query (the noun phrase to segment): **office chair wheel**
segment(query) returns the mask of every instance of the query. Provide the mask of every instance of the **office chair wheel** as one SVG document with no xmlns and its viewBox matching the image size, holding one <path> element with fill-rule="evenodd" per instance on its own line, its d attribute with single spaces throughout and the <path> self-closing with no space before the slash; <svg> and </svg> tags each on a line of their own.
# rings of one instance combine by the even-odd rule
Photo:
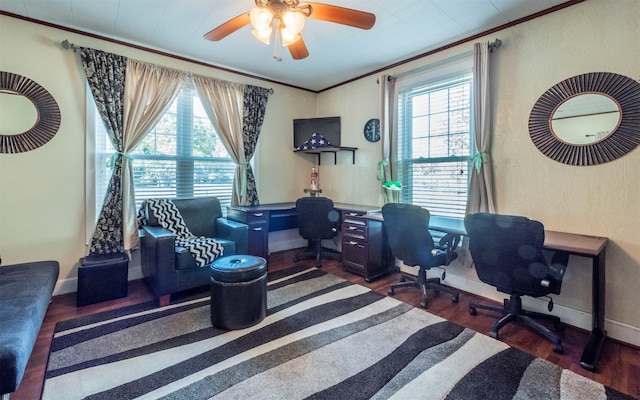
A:
<svg viewBox="0 0 640 400">
<path fill-rule="evenodd" d="M 563 346 L 560 344 L 555 344 L 554 342 L 553 347 L 553 351 L 559 354 L 563 354 Z"/>
<path fill-rule="evenodd" d="M 424 309 L 428 308 L 428 301 L 425 299 L 420 302 L 420 307 L 422 308 L 426 308 Z"/>
<path fill-rule="evenodd" d="M 499 338 L 498 332 L 496 331 L 491 330 L 489 334 L 490 337 L 498 340 Z"/>
<path fill-rule="evenodd" d="M 293 259 L 294 263 L 295 262 L 299 261 L 298 257 L 296 254 Z"/>
<path fill-rule="evenodd" d="M 458 303 L 459 299 L 459 295 L 457 292 L 455 295 L 454 293 L 451 297 L 453 303 Z"/>
<path fill-rule="evenodd" d="M 477 311 L 475 307 L 469 306 L 469 314 L 474 316 L 477 315 Z"/>
</svg>

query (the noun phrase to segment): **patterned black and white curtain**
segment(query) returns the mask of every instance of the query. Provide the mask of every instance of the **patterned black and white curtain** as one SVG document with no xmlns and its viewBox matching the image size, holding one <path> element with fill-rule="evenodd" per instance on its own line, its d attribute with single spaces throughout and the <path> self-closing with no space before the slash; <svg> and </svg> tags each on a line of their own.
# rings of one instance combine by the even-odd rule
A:
<svg viewBox="0 0 640 400">
<path fill-rule="evenodd" d="M 123 110 L 125 83 L 125 75 L 127 58 L 95 49 L 80 47 L 79 52 L 88 83 L 100 115 L 104 122 L 110 141 L 116 152 L 111 160 L 113 172 L 108 186 L 103 205 L 92 239 L 90 247 L 90 254 L 107 254 L 124 252 L 123 231 L 122 168 L 124 154 L 123 149 Z"/>
<path fill-rule="evenodd" d="M 243 125 L 242 124 L 245 160 L 251 160 L 254 154 L 264 119 L 268 97 L 272 90 L 250 85 L 247 85 L 244 90 Z M 251 205 L 259 205 L 259 200 L 254 175 L 250 164 L 247 161 L 246 168 L 246 186 L 245 190 L 246 196 L 246 204 Z"/>
</svg>

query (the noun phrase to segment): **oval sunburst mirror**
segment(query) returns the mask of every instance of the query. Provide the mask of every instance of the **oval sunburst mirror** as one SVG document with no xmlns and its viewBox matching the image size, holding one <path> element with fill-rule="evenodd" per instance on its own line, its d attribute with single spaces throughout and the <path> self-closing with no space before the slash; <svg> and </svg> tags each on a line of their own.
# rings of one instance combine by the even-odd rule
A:
<svg viewBox="0 0 640 400">
<path fill-rule="evenodd" d="M 12 109 L 17 110 L 12 116 L 17 115 L 16 121 L 9 121 L 11 117 L 3 116 L 3 120 L 10 122 L 27 122 L 31 127 L 21 127 L 21 125 L 1 124 L 0 129 L 0 153 L 19 153 L 33 150 L 44 145 L 52 139 L 58 131 L 61 120 L 60 110 L 57 103 L 51 94 L 36 82 L 23 76 L 0 70 L 0 96 L 7 97 L 4 109 Z M 28 102 L 32 103 L 33 107 L 28 106 Z M 12 132 L 12 127 L 18 130 Z M 26 107 L 20 103 L 27 103 Z"/>
<path fill-rule="evenodd" d="M 628 153 L 640 144 L 640 83 L 627 77 L 613 73 L 597 72 L 574 76 L 555 85 L 545 92 L 534 105 L 529 118 L 529 131 L 531 139 L 535 145 L 543 154 L 561 163 L 583 166 L 600 164 L 614 160 Z"/>
</svg>

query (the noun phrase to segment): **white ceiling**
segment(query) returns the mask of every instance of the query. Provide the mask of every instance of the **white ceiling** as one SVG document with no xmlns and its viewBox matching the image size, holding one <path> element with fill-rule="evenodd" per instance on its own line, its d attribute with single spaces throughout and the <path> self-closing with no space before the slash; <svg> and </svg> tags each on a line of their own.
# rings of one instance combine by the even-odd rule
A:
<svg viewBox="0 0 640 400">
<path fill-rule="evenodd" d="M 310 54 L 306 59 L 294 61 L 285 47 L 280 50 L 281 62 L 273 60 L 274 47 L 263 44 L 253 37 L 250 26 L 244 27 L 219 42 L 204 40 L 203 35 L 220 24 L 251 9 L 254 5 L 254 0 L 0 0 L 0 10 L 37 20 L 137 45 L 314 91 L 319 91 L 461 40 L 567 2 L 567 0 L 329 0 L 320 2 L 370 12 L 376 14 L 376 23 L 371 30 L 362 30 L 328 22 L 308 19 L 302 34 Z"/>
</svg>

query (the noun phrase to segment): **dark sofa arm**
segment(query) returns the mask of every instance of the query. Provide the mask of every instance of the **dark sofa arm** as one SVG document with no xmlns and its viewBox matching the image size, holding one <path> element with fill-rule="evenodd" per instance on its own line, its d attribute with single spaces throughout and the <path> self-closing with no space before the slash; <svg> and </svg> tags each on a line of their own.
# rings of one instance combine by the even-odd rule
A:
<svg viewBox="0 0 640 400">
<path fill-rule="evenodd" d="M 235 242 L 236 248 L 236 254 L 248 254 L 248 237 L 249 233 L 248 229 L 248 225 L 223 218 L 216 218 L 216 236 L 221 239 L 226 239 Z"/>
<path fill-rule="evenodd" d="M 142 227 L 144 233 L 141 239 L 141 260 L 143 272 L 154 292 L 158 297 L 173 293 L 177 290 L 177 281 L 175 265 L 175 235 L 168 230 L 158 226 L 148 226 L 146 225 Z"/>
</svg>

